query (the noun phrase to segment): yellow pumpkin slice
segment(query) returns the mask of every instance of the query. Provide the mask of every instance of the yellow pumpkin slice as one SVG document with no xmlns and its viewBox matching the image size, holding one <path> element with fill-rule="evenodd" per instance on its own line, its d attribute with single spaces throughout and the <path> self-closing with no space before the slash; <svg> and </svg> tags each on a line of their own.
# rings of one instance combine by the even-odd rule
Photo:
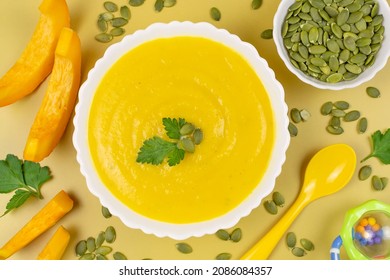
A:
<svg viewBox="0 0 390 280">
<path fill-rule="evenodd" d="M 54 53 L 60 33 L 63 27 L 70 27 L 70 14 L 65 0 L 44 0 L 39 7 L 41 14 L 38 23 L 28 44 L 18 60 L 0 79 L 0 107 L 8 105 L 13 103 L 25 96 L 33 92 L 38 86 L 51 72 L 54 60 Z"/>
<path fill-rule="evenodd" d="M 68 231 L 62 226 L 60 226 L 54 234 L 40 254 L 39 254 L 37 259 L 40 260 L 60 260 L 62 257 L 68 244 L 70 239 L 70 235 Z"/>
<path fill-rule="evenodd" d="M 49 81 L 48 88 L 30 131 L 24 151 L 24 159 L 27 160 L 38 162 L 48 156 L 54 149 L 60 140 L 68 123 L 75 104 L 80 83 L 81 51 L 80 41 L 76 32 L 69 28 L 64 28 L 61 33 L 55 53 L 55 60 L 52 73 Z"/>
<path fill-rule="evenodd" d="M 73 201 L 66 192 L 62 190 L 53 198 L 20 230 L 0 249 L 0 259 L 7 259 L 15 253 L 29 244 L 36 238 L 53 226 L 59 220 L 73 208 Z"/>
</svg>

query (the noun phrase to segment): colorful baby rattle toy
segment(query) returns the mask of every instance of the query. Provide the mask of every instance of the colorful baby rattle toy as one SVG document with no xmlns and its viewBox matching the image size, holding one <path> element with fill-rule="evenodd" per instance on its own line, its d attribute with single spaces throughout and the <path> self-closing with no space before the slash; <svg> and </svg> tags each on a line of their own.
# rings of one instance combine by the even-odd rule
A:
<svg viewBox="0 0 390 280">
<path fill-rule="evenodd" d="M 370 200 L 355 208 L 349 210 L 346 214 L 340 235 L 333 241 L 331 250 L 330 251 L 330 258 L 333 260 L 340 260 L 340 247 L 344 245 L 346 253 L 350 259 L 359 260 L 369 260 L 390 259 L 390 205 L 376 200 Z"/>
</svg>

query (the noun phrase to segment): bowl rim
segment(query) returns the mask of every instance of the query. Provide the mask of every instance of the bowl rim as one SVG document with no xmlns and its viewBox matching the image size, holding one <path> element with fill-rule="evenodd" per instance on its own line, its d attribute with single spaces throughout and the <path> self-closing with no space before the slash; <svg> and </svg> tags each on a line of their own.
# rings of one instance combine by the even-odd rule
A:
<svg viewBox="0 0 390 280">
<path fill-rule="evenodd" d="M 81 86 L 79 92 L 79 99 L 75 109 L 75 116 L 73 120 L 74 130 L 72 141 L 77 153 L 76 158 L 80 166 L 80 170 L 85 179 L 89 191 L 99 199 L 102 205 L 110 209 L 111 213 L 119 218 L 126 225 L 131 228 L 139 229 L 148 234 L 153 234 L 159 237 L 168 237 L 178 240 L 212 234 L 222 228 L 229 228 L 235 225 L 242 218 L 250 214 L 252 210 L 260 205 L 262 199 L 273 190 L 276 178 L 281 173 L 281 169 L 286 157 L 286 151 L 290 141 L 288 129 L 289 120 L 287 115 L 288 109 L 284 99 L 284 90 L 282 86 L 276 79 L 275 74 L 264 59 L 260 57 L 254 46 L 241 40 L 238 36 L 230 33 L 224 29 L 219 29 L 211 24 L 205 22 L 195 23 L 188 21 L 182 22 L 175 21 L 167 23 L 154 23 L 143 29 L 126 36 L 119 42 L 108 47 L 102 58 L 98 59 L 95 65 L 89 72 L 86 80 Z M 88 146 L 88 122 L 89 110 L 93 95 L 101 79 L 109 68 L 122 56 L 133 48 L 145 42 L 159 38 L 175 37 L 176 36 L 196 36 L 210 39 L 222 43 L 236 51 L 247 60 L 257 74 L 261 76 L 261 80 L 268 93 L 271 104 L 273 108 L 275 123 L 275 135 L 274 150 L 269 161 L 269 166 L 264 175 L 262 180 L 250 195 L 236 207 L 227 213 L 213 219 L 195 223 L 181 224 L 172 224 L 151 219 L 135 212 L 113 196 L 100 180 L 99 176 L 95 170 Z"/>
<path fill-rule="evenodd" d="M 323 82 L 312 77 L 306 75 L 301 71 L 293 66 L 288 57 L 287 51 L 284 46 L 281 34 L 281 28 L 289 6 L 297 0 L 282 0 L 279 5 L 273 19 L 273 38 L 279 55 L 288 69 L 303 82 L 311 85 L 317 88 L 332 90 L 339 90 L 356 87 L 372 79 L 378 72 L 384 68 L 390 56 L 390 12 L 389 3 L 385 0 L 376 0 L 379 4 L 379 13 L 384 16 L 383 25 L 385 28 L 384 40 L 382 41 L 382 45 L 376 56 L 376 60 L 374 64 L 361 73 L 358 77 L 353 80 L 340 82 L 335 84 Z"/>
</svg>

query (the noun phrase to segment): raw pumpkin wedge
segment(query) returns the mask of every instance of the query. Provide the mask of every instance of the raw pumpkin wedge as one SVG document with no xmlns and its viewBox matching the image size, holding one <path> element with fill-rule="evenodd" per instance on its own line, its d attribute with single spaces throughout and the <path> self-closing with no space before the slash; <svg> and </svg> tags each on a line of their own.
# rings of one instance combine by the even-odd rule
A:
<svg viewBox="0 0 390 280">
<path fill-rule="evenodd" d="M 47 90 L 39 110 L 33 123 L 28 137 L 24 152 L 24 159 L 36 162 L 40 161 L 49 155 L 54 149 L 60 140 L 65 130 L 68 123 L 75 104 L 80 83 L 81 51 L 80 40 L 76 32 L 69 28 L 63 28 L 58 43 L 55 53 L 55 59 L 52 74 L 51 74 Z"/>
<path fill-rule="evenodd" d="M 33 92 L 39 85 L 51 72 L 54 60 L 54 53 L 62 28 L 70 26 L 70 14 L 65 0 L 43 0 L 39 8 L 41 14 L 38 23 L 28 44 L 16 63 L 0 79 L 0 107 L 8 105 L 13 103 L 25 96 Z"/>
<path fill-rule="evenodd" d="M 18 251 L 26 246 L 43 233 L 54 225 L 59 220 L 73 208 L 73 201 L 65 191 L 61 190 L 58 194 L 49 201 L 31 220 L 26 223 L 24 227 L 17 232 L 4 246 L 0 248 L 0 260 L 8 258 Z"/>
<path fill-rule="evenodd" d="M 60 226 L 46 245 L 45 247 L 38 256 L 37 260 L 60 260 L 62 257 L 68 245 L 70 239 L 70 235 L 68 231 L 62 226 Z"/>
</svg>

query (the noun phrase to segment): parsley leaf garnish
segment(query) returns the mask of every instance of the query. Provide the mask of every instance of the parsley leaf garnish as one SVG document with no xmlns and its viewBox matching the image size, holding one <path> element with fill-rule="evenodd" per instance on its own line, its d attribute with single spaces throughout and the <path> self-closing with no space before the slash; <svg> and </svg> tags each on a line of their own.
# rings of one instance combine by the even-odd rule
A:
<svg viewBox="0 0 390 280">
<path fill-rule="evenodd" d="M 372 157 L 376 157 L 377 158 L 384 164 L 390 164 L 390 129 L 386 129 L 388 130 L 383 134 L 379 130 L 372 134 L 371 138 L 372 140 L 372 150 L 371 154 L 370 154 L 361 161 L 362 162 Z"/>
<path fill-rule="evenodd" d="M 0 160 L 0 193 L 10 193 L 16 191 L 6 206 L 6 210 L 2 216 L 19 207 L 30 197 L 34 196 L 40 199 L 43 199 L 40 189 L 43 183 L 51 178 L 49 167 L 41 167 L 39 163 L 28 161 L 24 161 L 24 162 L 14 155 L 8 154 L 5 160 Z"/>
<path fill-rule="evenodd" d="M 157 136 L 151 138 L 144 141 L 142 146 L 139 151 L 136 161 L 139 163 L 146 163 L 154 165 L 162 164 L 167 157 L 168 166 L 174 166 L 180 163 L 184 158 L 186 152 L 194 153 L 195 145 L 199 145 L 203 138 L 203 133 L 199 128 L 195 128 L 192 124 L 188 123 L 182 118 L 177 119 L 173 118 L 163 118 L 162 120 L 167 136 L 174 141 L 169 141 Z"/>
</svg>

